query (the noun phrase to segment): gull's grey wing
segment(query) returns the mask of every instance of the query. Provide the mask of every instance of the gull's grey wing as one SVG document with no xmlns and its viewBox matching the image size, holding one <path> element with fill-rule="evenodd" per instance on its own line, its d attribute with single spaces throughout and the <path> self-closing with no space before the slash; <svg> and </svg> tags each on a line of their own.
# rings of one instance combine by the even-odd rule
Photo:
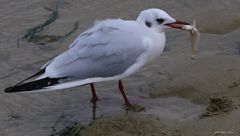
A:
<svg viewBox="0 0 240 136">
<path fill-rule="evenodd" d="M 134 64 L 137 60 L 141 54 L 145 52 L 147 47 L 143 43 L 143 36 L 137 31 L 139 30 L 137 26 L 134 22 L 128 22 L 120 20 L 108 20 L 97 24 L 97 25 L 80 35 L 73 43 L 67 51 L 61 54 L 55 58 L 46 68 L 46 74 L 50 77 L 74 77 L 80 79 L 95 77 L 109 77 L 121 74 L 128 68 Z"/>
</svg>

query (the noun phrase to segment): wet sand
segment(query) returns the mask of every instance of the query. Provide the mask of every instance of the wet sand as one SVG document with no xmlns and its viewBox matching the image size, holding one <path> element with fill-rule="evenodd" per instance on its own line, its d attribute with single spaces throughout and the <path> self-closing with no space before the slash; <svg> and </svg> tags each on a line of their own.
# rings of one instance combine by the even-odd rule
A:
<svg viewBox="0 0 240 136">
<path fill-rule="evenodd" d="M 187 136 L 209 136 L 213 135 L 228 136 L 240 135 L 240 92 L 240 70 L 240 0 L 227 1 L 223 0 L 193 1 L 161 0 L 163 1 L 151 0 L 142 2 L 138 1 L 102 0 L 91 2 L 86 0 L 72 1 L 62 1 L 59 10 L 60 17 L 40 34 L 63 35 L 72 29 L 75 22 L 79 20 L 79 30 L 65 40 L 42 45 L 38 45 L 24 41 L 20 43 L 19 48 L 16 44 L 18 38 L 25 34 L 26 30 L 45 21 L 49 13 L 43 7 L 52 7 L 55 3 L 45 0 L 26 0 L 18 1 L 0 0 L 0 44 L 0 64 L 1 68 L 0 75 L 0 86 L 1 90 L 0 101 L 0 136 L 47 136 L 53 134 L 53 127 L 59 132 L 66 127 L 77 122 L 85 127 L 81 132 L 83 136 L 94 136 L 98 135 L 111 136 L 127 135 L 131 136 L 166 135 L 172 136 L 176 135 Z M 58 54 L 66 49 L 78 34 L 92 25 L 95 20 L 101 20 L 107 18 L 135 19 L 141 10 L 151 7 L 160 8 L 167 11 L 170 15 L 178 19 L 189 21 L 196 19 L 201 35 L 197 60 L 191 60 L 190 44 L 189 35 L 185 31 L 171 30 L 167 31 L 167 37 L 166 50 L 159 59 L 132 76 L 124 80 L 127 95 L 132 102 L 145 107 L 145 111 L 137 113 L 133 112 L 126 112 L 122 99 L 118 91 L 116 81 L 105 82 L 96 84 L 97 93 L 101 100 L 94 110 L 90 102 L 91 94 L 89 86 L 80 87 L 59 91 L 39 93 L 7 94 L 2 93 L 5 88 L 16 83 L 37 71 L 39 67 Z M 234 106 L 230 111 L 207 117 L 199 118 L 206 111 L 211 96 L 226 96 L 231 99 Z M 97 118 L 93 122 L 93 115 Z"/>
</svg>

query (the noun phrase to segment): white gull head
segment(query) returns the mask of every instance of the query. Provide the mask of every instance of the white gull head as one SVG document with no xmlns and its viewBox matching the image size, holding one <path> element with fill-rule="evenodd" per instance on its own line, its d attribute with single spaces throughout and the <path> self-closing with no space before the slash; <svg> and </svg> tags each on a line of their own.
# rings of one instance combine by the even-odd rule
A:
<svg viewBox="0 0 240 136">
<path fill-rule="evenodd" d="M 156 32 L 163 33 L 166 28 L 169 28 L 182 29 L 182 26 L 185 25 L 189 25 L 189 23 L 177 20 L 173 18 L 164 11 L 160 9 L 154 8 L 150 8 L 152 9 L 143 10 L 139 15 L 137 19 L 137 23 L 138 21 L 141 25 L 142 24 Z"/>
<path fill-rule="evenodd" d="M 151 29 L 158 32 L 164 32 L 165 28 L 169 28 L 165 24 L 176 22 L 176 20 L 169 15 L 164 11 L 159 9 L 152 8 L 152 9 L 143 10 L 140 14 L 137 19 L 137 23 L 138 22 L 145 25 Z"/>
</svg>

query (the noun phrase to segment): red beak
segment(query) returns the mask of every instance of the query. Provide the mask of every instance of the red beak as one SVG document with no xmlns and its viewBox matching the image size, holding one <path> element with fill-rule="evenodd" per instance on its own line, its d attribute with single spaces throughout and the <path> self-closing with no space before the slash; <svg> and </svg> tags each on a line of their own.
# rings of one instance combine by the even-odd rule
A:
<svg viewBox="0 0 240 136">
<path fill-rule="evenodd" d="M 164 24 L 166 25 L 172 27 L 170 28 L 182 29 L 182 26 L 187 25 L 191 25 L 189 23 L 177 20 L 176 21 L 176 22 Z"/>
</svg>

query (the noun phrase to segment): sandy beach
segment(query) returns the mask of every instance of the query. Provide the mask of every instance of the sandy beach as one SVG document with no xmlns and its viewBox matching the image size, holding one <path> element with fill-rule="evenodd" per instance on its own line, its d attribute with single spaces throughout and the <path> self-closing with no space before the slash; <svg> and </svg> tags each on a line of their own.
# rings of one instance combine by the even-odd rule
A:
<svg viewBox="0 0 240 136">
<path fill-rule="evenodd" d="M 53 9 L 57 1 L 39 0 L 0 0 L 0 68 L 0 89 L 0 136 L 63 136 L 64 130 L 67 136 L 67 127 L 76 126 L 76 136 L 200 136 L 240 136 L 240 28 L 240 0 L 204 0 L 200 1 L 186 0 L 182 1 L 172 0 L 156 0 L 140 1 L 118 0 L 100 0 L 96 1 L 78 0 L 59 0 L 59 17 L 38 34 L 56 38 L 48 40 L 44 45 L 25 40 L 19 40 L 28 30 L 42 23 L 48 19 L 51 12 L 45 8 Z M 190 22 L 195 18 L 201 37 L 196 60 L 191 60 L 191 53 L 189 33 L 177 30 L 170 30 L 166 31 L 167 39 L 165 51 L 158 60 L 145 67 L 134 75 L 124 80 L 126 92 L 131 102 L 145 107 L 145 111 L 139 112 L 126 111 L 121 95 L 117 88 L 117 81 L 102 82 L 96 84 L 96 91 L 101 100 L 94 109 L 90 102 L 91 94 L 89 86 L 84 86 L 58 91 L 35 93 L 27 93 L 5 94 L 3 89 L 16 83 L 37 72 L 39 68 L 49 60 L 68 48 L 69 44 L 82 32 L 93 25 L 94 21 L 109 18 L 119 18 L 131 20 L 135 20 L 139 12 L 148 8 L 159 8 L 168 12 L 173 18 Z M 54 41 L 57 37 L 62 36 L 72 30 L 77 21 L 80 26 L 69 36 L 63 39 Z"/>
</svg>

